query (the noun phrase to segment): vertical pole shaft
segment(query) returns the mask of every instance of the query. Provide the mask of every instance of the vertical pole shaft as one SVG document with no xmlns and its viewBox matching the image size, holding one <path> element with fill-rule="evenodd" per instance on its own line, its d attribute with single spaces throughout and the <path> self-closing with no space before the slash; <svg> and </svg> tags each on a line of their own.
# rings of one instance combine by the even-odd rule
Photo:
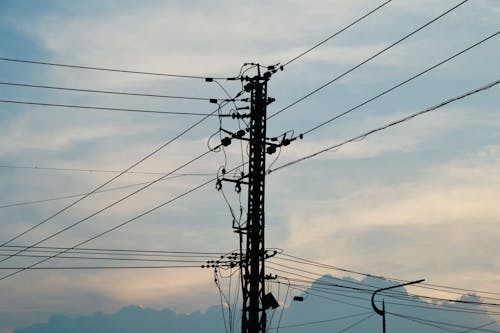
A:
<svg viewBox="0 0 500 333">
<path fill-rule="evenodd" d="M 264 229 L 265 225 L 264 210 L 266 139 L 266 117 L 267 95 L 267 79 L 263 78 L 259 75 L 249 80 L 252 86 L 251 93 L 250 133 L 249 150 L 249 169 L 248 206 L 246 231 L 247 235 L 246 244 L 246 255 L 243 275 L 243 306 L 242 333 L 257 333 L 266 331 L 266 315 L 262 303 L 265 293 L 265 279 L 264 262 L 265 258 L 264 237 Z"/>
<path fill-rule="evenodd" d="M 382 304 L 383 318 L 383 333 L 386 333 L 386 316 L 385 307 L 385 303 L 384 299 Z"/>
</svg>

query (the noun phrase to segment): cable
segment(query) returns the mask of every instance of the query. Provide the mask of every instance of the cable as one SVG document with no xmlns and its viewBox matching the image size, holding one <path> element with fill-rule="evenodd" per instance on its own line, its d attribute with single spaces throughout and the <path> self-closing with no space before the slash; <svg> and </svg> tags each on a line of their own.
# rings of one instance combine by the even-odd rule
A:
<svg viewBox="0 0 500 333">
<path fill-rule="evenodd" d="M 203 116 L 207 117 L 212 116 L 222 117 L 226 116 L 230 117 L 230 115 L 216 115 L 212 113 L 181 112 L 171 111 L 146 110 L 140 109 L 117 108 L 94 106 L 77 105 L 65 104 L 60 104 L 46 103 L 25 101 L 5 100 L 0 100 L 1 103 L 21 104 L 25 105 L 48 106 L 52 107 L 69 108 L 81 109 L 90 110 L 103 110 L 108 111 L 129 112 L 141 113 L 160 114 L 176 115 L 195 116 Z"/>
<path fill-rule="evenodd" d="M 449 57 L 430 67 L 419 73 L 414 75 L 408 79 L 405 80 L 390 88 L 359 104 L 354 107 L 331 118 L 321 123 L 302 133 L 304 136 L 335 120 L 377 99 L 398 88 L 421 76 L 453 59 L 466 52 L 481 44 L 498 35 L 500 32 L 495 32 L 497 33 L 492 34 L 476 43 Z"/>
<path fill-rule="evenodd" d="M 279 257 L 282 256 L 293 258 L 299 260 L 304 263 L 310 265 L 322 268 L 326 268 L 353 274 L 384 280 L 389 280 L 401 282 L 409 282 L 408 280 L 400 279 L 392 277 L 376 275 L 370 274 L 330 265 L 307 259 L 285 253 L 280 253 L 275 259 L 285 260 L 289 261 L 300 262 Z M 488 291 L 482 291 L 470 289 L 460 288 L 441 285 L 432 284 L 426 283 L 421 283 L 413 287 L 420 288 L 430 289 L 435 290 L 427 287 L 435 287 L 455 290 L 483 294 L 500 295 L 500 293 Z M 496 299 L 495 297 L 490 299 Z M 458 294 L 458 292 L 454 292 Z"/>
<path fill-rule="evenodd" d="M 374 314 L 371 314 L 367 316 L 350 325 L 343 329 L 337 332 L 340 333 L 345 332 L 350 329 L 362 323 L 370 318 L 374 316 Z"/>
<path fill-rule="evenodd" d="M 50 267 L 0 267 L 0 270 L 16 270 L 20 271 L 29 270 L 91 270 L 114 269 L 156 269 L 179 268 L 202 268 L 198 265 L 173 265 L 169 266 L 72 266 Z M 0 278 L 0 280 L 12 275 L 9 274 L 4 277 Z"/>
<path fill-rule="evenodd" d="M 0 168 L 11 169 L 29 169 L 49 171 L 60 171 L 77 172 L 100 173 L 120 173 L 123 172 L 119 170 L 99 169 L 72 168 L 52 167 L 27 166 L 13 165 L 0 165 Z M 204 173 L 182 173 L 180 174 L 172 174 L 172 178 L 187 176 L 209 176 L 212 174 Z M 125 173 L 127 174 L 150 175 L 163 175 L 165 172 L 153 172 L 129 171 Z"/>
<path fill-rule="evenodd" d="M 78 172 L 101 173 L 120 173 L 120 170 L 93 169 L 73 168 L 47 167 L 32 166 L 20 165 L 0 165 L 0 168 L 5 169 L 29 169 L 49 171 L 67 171 Z M 140 171 L 128 171 L 127 174 L 136 175 L 163 175 L 165 172 Z M 172 175 L 171 179 L 172 178 L 190 176 L 210 176 L 213 174 L 203 173 L 177 173 Z"/>
<path fill-rule="evenodd" d="M 163 257 L 167 256 L 182 257 L 186 256 L 205 257 L 210 257 L 219 256 L 226 254 L 225 252 L 212 252 L 190 251 L 176 251 L 154 250 L 123 249 L 95 248 L 84 248 L 80 247 L 77 251 L 67 247 L 39 246 L 33 246 L 33 247 L 18 245 L 9 245 L 0 247 L 0 251 L 15 251 L 21 248 L 25 248 L 27 252 L 60 252 L 60 250 L 68 250 L 67 254 L 90 254 L 119 255 L 126 256 L 130 255 L 139 256 L 159 256 Z"/>
<path fill-rule="evenodd" d="M 383 3 L 377 7 L 354 21 L 350 24 L 338 31 L 328 37 L 295 57 L 288 61 L 282 65 L 284 67 L 305 55 L 330 40 L 358 23 L 364 19 L 377 11 L 392 1 L 393 0 L 388 0 Z"/>
<path fill-rule="evenodd" d="M 180 78 L 200 79 L 207 80 L 213 79 L 228 80 L 233 80 L 238 79 L 233 77 L 213 77 L 190 75 L 174 74 L 166 73 L 148 72 L 142 71 L 138 71 L 119 69 L 115 69 L 99 67 L 72 65 L 57 63 L 27 60 L 11 58 L 1 57 L 0 61 L 4 61 L 22 63 L 27 63 L 32 64 L 52 66 L 70 68 L 101 71 L 134 74 L 160 76 Z"/>
<path fill-rule="evenodd" d="M 8 82 L 0 82 L 0 85 L 4 85 L 20 87 L 36 88 L 56 90 L 69 91 L 81 92 L 94 93 L 104 94 L 121 95 L 132 96 L 149 97 L 160 98 L 179 99 L 188 100 L 211 101 L 228 101 L 227 99 L 219 98 L 194 97 L 184 96 L 169 95 L 149 94 L 144 93 L 124 92 L 101 90 L 84 89 L 63 87 L 41 85 L 27 84 Z"/>
<path fill-rule="evenodd" d="M 7 245 L 22 236 L 26 234 L 57 216 L 80 202 L 101 189 L 118 178 L 146 160 L 184 135 L 210 117 L 207 115 L 202 118 L 177 135 L 136 162 L 118 174 L 94 189 L 75 201 L 61 209 L 47 218 L 43 220 L 37 224 L 29 228 L 12 238 L 1 244 L 0 245 L 1 246 Z M 216 108 L 210 115 L 218 111 Z"/>
<path fill-rule="evenodd" d="M 211 179 L 175 197 L 152 208 L 136 216 L 102 232 L 88 239 L 78 243 L 74 246 L 59 252 L 58 253 L 46 258 L 39 261 L 26 267 L 21 268 L 9 274 L 0 277 L 0 281 L 4 280 L 26 270 L 31 269 L 38 265 L 67 252 L 72 249 L 75 249 L 94 240 L 118 229 L 142 217 L 183 197 L 205 186 L 214 181 L 214 179 Z"/>
<path fill-rule="evenodd" d="M 284 326 L 280 326 L 279 329 L 282 329 L 296 327 L 305 326 L 323 323 L 336 321 L 346 319 L 352 318 L 365 315 L 370 314 L 369 312 L 366 312 L 362 313 L 351 315 L 341 317 L 337 317 L 332 319 L 321 320 L 295 324 L 292 324 Z M 270 330 L 276 330 L 279 328 L 275 327 L 271 327 Z"/>
<path fill-rule="evenodd" d="M 421 30 L 425 28 L 441 18 L 454 10 L 470 0 L 464 0 L 459 3 L 453 7 L 436 17 L 426 23 L 385 48 L 379 51 L 362 62 L 341 74 L 329 81 L 288 105 L 269 116 L 267 119 L 271 119 L 272 118 L 302 101 L 309 97 L 333 83 L 343 77 L 385 52 L 400 43 L 407 39 Z"/>
<path fill-rule="evenodd" d="M 496 80 L 486 85 L 447 100 L 439 104 L 412 114 L 401 119 L 392 122 L 388 124 L 370 131 L 369 131 L 340 143 L 303 157 L 284 164 L 273 169 L 268 170 L 268 174 L 290 166 L 314 157 L 334 149 L 338 149 L 343 146 L 349 143 L 363 139 L 370 135 L 388 128 L 410 120 L 414 118 L 422 115 L 429 112 L 436 110 L 449 104 L 469 96 L 477 93 L 491 88 L 495 86 L 500 83 L 500 80 Z"/>
<path fill-rule="evenodd" d="M 160 181 L 172 173 L 177 171 L 196 161 L 209 154 L 212 151 L 207 151 L 183 164 L 172 171 L 143 186 L 137 190 L 125 196 L 120 199 L 109 204 L 95 212 L 79 220 L 68 226 L 67 226 L 35 243 L 31 246 L 37 246 L 42 243 L 53 238 L 62 233 L 82 223 L 108 209 L 120 203 Z M 0 260 L 0 263 L 18 255 L 27 249 L 22 249 L 17 252 L 4 259 Z M 5 245 L 10 242 L 8 242 L 1 245 Z"/>
<path fill-rule="evenodd" d="M 485 329 L 480 327 L 476 328 L 474 328 L 462 325 L 446 322 L 434 320 L 427 319 L 418 317 L 399 314 L 387 311 L 386 313 L 390 314 L 394 316 L 419 322 L 423 324 L 438 324 L 453 327 L 469 330 L 476 330 L 486 332 L 499 333 L 500 331 Z"/>
<path fill-rule="evenodd" d="M 114 231 L 126 225 L 167 205 L 203 187 L 218 179 L 215 177 L 199 185 L 194 187 L 187 191 L 183 193 L 144 212 L 111 228 L 108 229 L 71 247 L 57 253 L 53 255 L 28 266 L 13 272 L 0 278 L 0 281 L 4 280 L 17 274 L 25 270 L 32 268 L 36 266 L 60 255 L 64 254 L 70 250 L 75 249 L 94 240 Z M 237 168 L 234 168 L 228 172 L 230 172 Z"/>
</svg>

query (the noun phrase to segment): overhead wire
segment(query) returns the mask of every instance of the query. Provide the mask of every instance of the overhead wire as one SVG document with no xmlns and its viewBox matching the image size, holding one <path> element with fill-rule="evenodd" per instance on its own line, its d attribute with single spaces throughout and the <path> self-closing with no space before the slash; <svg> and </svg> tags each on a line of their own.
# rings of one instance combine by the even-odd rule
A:
<svg viewBox="0 0 500 333">
<path fill-rule="evenodd" d="M 42 225 L 74 206 L 112 182 L 137 166 L 154 155 L 158 152 L 174 142 L 209 118 L 209 115 L 211 115 L 219 110 L 220 106 L 210 113 L 194 123 L 180 133 L 157 148 L 145 156 L 105 182 L 83 196 L 44 219 L 40 222 L 30 227 L 24 231 L 9 239 L 1 244 L 0 243 L 0 247 L 11 243 L 15 240 L 37 228 Z M 169 175 L 167 174 L 157 179 L 157 181 Z M 179 170 L 175 170 L 171 173 L 177 172 Z M 5 260 L 0 260 L 0 262 L 5 261 Z M 146 184 L 145 186 L 150 186 Z M 199 157 L 201 158 L 201 154 Z M 206 153 L 202 154 L 205 155 Z"/>
<path fill-rule="evenodd" d="M 367 312 L 363 312 L 365 313 L 360 313 L 356 314 L 333 318 L 331 319 L 319 320 L 300 323 L 281 326 L 280 325 L 279 329 L 284 329 L 288 328 L 297 327 L 307 326 L 325 323 L 328 323 L 336 321 L 348 319 L 366 315 L 371 313 Z M 278 328 L 276 327 L 271 327 L 268 329 L 273 330 L 278 330 Z"/>
<path fill-rule="evenodd" d="M 339 75 L 332 79 L 286 106 L 282 108 L 270 115 L 267 119 L 270 119 L 313 95 L 328 86 L 362 66 L 385 52 L 390 49 L 432 24 L 438 20 L 456 9 L 470 0 L 464 0 L 426 23 L 388 46 L 369 57 L 360 63 Z"/>
<path fill-rule="evenodd" d="M 92 93 L 105 94 L 126 96 L 147 97 L 159 98 L 176 99 L 188 100 L 209 101 L 211 102 L 216 101 L 229 101 L 223 98 L 207 97 L 186 96 L 170 95 L 154 94 L 131 92 L 125 92 L 104 90 L 88 89 L 75 88 L 32 84 L 9 82 L 0 82 L 0 85 L 29 88 L 34 88 L 55 90 L 66 91 L 79 92 Z"/>
<path fill-rule="evenodd" d="M 112 111 L 123 112 L 138 113 L 159 114 L 174 115 L 195 116 L 212 117 L 219 116 L 212 113 L 185 112 L 171 111 L 149 110 L 142 109 L 124 108 L 105 107 L 99 106 L 76 105 L 70 104 L 61 104 L 47 103 L 26 101 L 12 100 L 8 100 L 0 99 L 0 103 L 20 104 L 25 105 L 46 106 L 53 107 L 74 109 L 95 110 Z M 230 117 L 230 115 L 220 115 L 225 116 Z"/>
<path fill-rule="evenodd" d="M 389 0 L 384 2 L 377 7 L 360 17 L 348 25 L 329 36 L 308 49 L 304 51 L 298 55 L 284 63 L 282 66 L 285 67 L 289 65 L 291 63 L 297 60 L 330 40 L 350 28 L 377 11 L 392 1 L 393 0 Z"/>
<path fill-rule="evenodd" d="M 118 200 L 116 200 L 91 214 L 75 222 L 70 225 L 65 227 L 54 233 L 32 244 L 33 246 L 37 246 L 42 243 L 55 237 L 70 229 L 71 229 L 80 224 L 118 204 L 124 201 L 142 191 L 148 188 L 168 176 L 172 173 L 176 172 L 209 154 L 212 151 L 207 151 L 203 153 L 183 164 L 172 171 L 161 176 L 153 181 L 148 183 L 144 185 L 140 188 L 125 196 Z M 19 251 L 7 257 L 0 260 L 0 263 L 12 258 L 25 251 L 25 249 L 20 249 Z M 11 242 L 6 242 L 2 246 L 7 244 Z"/>
<path fill-rule="evenodd" d="M 283 252 L 273 258 L 277 259 L 290 261 L 291 259 L 281 258 L 282 257 L 286 257 L 293 258 L 299 261 L 291 261 L 299 263 L 301 262 L 304 263 L 321 268 L 325 268 L 357 275 L 379 279 L 385 280 L 389 280 L 401 282 L 410 282 L 406 280 L 393 277 L 377 275 L 364 272 L 356 271 L 351 269 L 343 268 L 300 257 Z M 442 285 L 432 284 L 424 282 L 414 286 L 414 288 L 419 288 L 436 287 L 446 289 L 456 290 L 462 292 L 470 292 L 474 293 L 483 294 L 500 295 L 498 292 L 484 291 L 473 289 L 460 288 Z M 497 299 L 496 297 L 491 299 Z"/>
<path fill-rule="evenodd" d="M 234 77 L 218 77 L 210 76 L 188 75 L 181 74 L 163 73 L 156 72 L 138 71 L 123 69 L 117 69 L 101 67 L 76 65 L 58 63 L 50 62 L 29 60 L 14 58 L 0 57 L 0 61 L 1 61 L 32 64 L 39 65 L 51 66 L 68 68 L 89 70 L 111 72 L 131 74 L 147 75 L 156 76 L 160 76 L 178 78 L 198 79 L 207 80 L 213 79 L 228 80 L 234 80 L 238 78 Z"/>
<path fill-rule="evenodd" d="M 268 174 L 293 165 L 306 160 L 310 159 L 326 152 L 338 149 L 346 144 L 361 140 L 373 134 L 407 121 L 427 113 L 434 111 L 451 103 L 488 89 L 493 87 L 500 83 L 500 80 L 496 80 L 483 86 L 454 97 L 447 100 L 436 105 L 412 114 L 400 119 L 387 124 L 344 141 L 316 152 L 283 164 L 273 169 L 268 169 Z"/>
<path fill-rule="evenodd" d="M 386 311 L 386 313 L 394 316 L 402 318 L 411 320 L 422 323 L 431 324 L 443 325 L 462 329 L 466 329 L 465 333 L 468 330 L 475 330 L 484 332 L 499 333 L 500 331 L 496 330 L 494 330 L 486 329 L 480 326 L 478 327 L 470 327 L 463 325 L 436 320 L 433 320 L 414 316 L 406 315 L 404 315 L 392 312 Z"/>
<path fill-rule="evenodd" d="M 306 135 L 338 119 L 339 118 L 344 116 L 375 100 L 402 86 L 427 73 L 442 65 L 463 54 L 472 49 L 497 36 L 500 32 L 495 32 L 470 46 L 460 51 L 445 59 L 426 69 L 395 85 L 390 88 L 383 91 L 376 95 L 353 107 L 313 127 L 309 129 L 302 133 L 302 135 Z"/>
<path fill-rule="evenodd" d="M 217 177 L 208 180 L 172 198 L 145 211 L 138 215 L 108 229 L 74 245 L 74 246 L 67 248 L 51 256 L 36 262 L 30 265 L 17 270 L 4 276 L 0 277 L 0 281 L 4 280 L 37 266 L 60 255 L 64 254 L 69 251 L 75 249 L 92 241 L 119 229 L 126 225 L 135 221 L 153 212 L 178 200 L 206 186 L 211 183 L 217 179 Z"/>
<path fill-rule="evenodd" d="M 123 172 L 119 170 L 101 169 L 74 168 L 54 167 L 28 166 L 25 165 L 0 165 L 0 168 L 7 169 L 28 169 L 48 171 L 87 172 L 85 173 L 120 173 Z M 165 172 L 140 171 L 129 171 L 125 174 L 144 175 L 163 175 Z M 208 176 L 213 174 L 203 173 L 181 173 L 179 174 L 174 174 L 169 178 L 188 176 Z"/>
</svg>

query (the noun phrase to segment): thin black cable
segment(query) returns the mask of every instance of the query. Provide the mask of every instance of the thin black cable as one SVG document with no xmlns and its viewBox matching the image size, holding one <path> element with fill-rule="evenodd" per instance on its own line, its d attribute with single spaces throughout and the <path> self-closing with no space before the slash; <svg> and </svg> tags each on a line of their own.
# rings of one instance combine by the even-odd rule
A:
<svg viewBox="0 0 500 333">
<path fill-rule="evenodd" d="M 69 209 L 88 197 L 101 189 L 118 178 L 146 160 L 184 135 L 203 122 L 209 118 L 209 115 L 202 118 L 177 135 L 173 138 L 169 140 L 127 168 L 107 181 L 95 188 L 80 198 L 51 215 L 37 224 L 29 228 L 12 238 L 0 244 L 2 246 L 9 244 L 15 240 L 28 233 L 62 213 Z M 219 110 L 217 108 L 209 114 L 211 115 L 215 113 Z"/>
<path fill-rule="evenodd" d="M 78 109 L 91 110 L 102 110 L 107 111 L 128 112 L 141 113 L 156 114 L 179 115 L 191 116 L 218 117 L 223 117 L 225 116 L 230 117 L 230 115 L 216 115 L 212 113 L 181 112 L 173 111 L 146 110 L 142 109 L 118 108 L 106 107 L 81 105 L 63 104 L 45 103 L 39 102 L 8 100 L 4 100 L 0 100 L 1 103 L 20 104 L 27 105 L 46 106 L 64 108 Z"/>
<path fill-rule="evenodd" d="M 70 250 L 76 249 L 77 248 L 94 240 L 114 231 L 126 225 L 167 205 L 193 192 L 206 186 L 218 178 L 215 177 L 199 185 L 194 187 L 187 191 L 183 193 L 144 212 L 111 228 L 108 229 L 94 236 L 60 252 L 35 263 L 4 276 L 0 277 L 0 281 L 4 280 L 17 274 L 25 270 L 29 269 L 47 261 L 58 256 L 66 253 Z"/>
<path fill-rule="evenodd" d="M 99 169 L 72 168 L 52 167 L 27 166 L 17 165 L 0 165 L 0 168 L 9 169 L 30 169 L 48 171 L 62 171 L 75 172 L 98 173 L 118 173 L 123 172 L 119 170 Z M 137 171 L 129 171 L 125 174 L 150 175 L 163 175 L 165 172 Z M 212 174 L 204 173 L 182 173 L 180 174 L 173 174 L 170 178 L 186 176 L 209 176 Z"/>
<path fill-rule="evenodd" d="M 191 96 L 163 95 L 157 94 L 137 93 L 133 92 L 123 92 L 103 90 L 84 89 L 76 88 L 63 87 L 43 85 L 27 84 L 22 83 L 6 82 L 0 82 L 0 85 L 4 85 L 18 87 L 35 88 L 55 90 L 68 91 L 78 92 L 93 93 L 106 94 L 127 96 L 148 97 L 161 98 L 176 99 L 189 100 L 210 101 L 214 100 L 221 101 L 230 101 L 223 98 L 197 97 Z"/>
<path fill-rule="evenodd" d="M 16 270 L 20 271 L 29 270 L 90 270 L 113 269 L 156 269 L 179 268 L 201 268 L 201 265 L 173 265 L 167 266 L 168 265 L 164 266 L 72 266 L 50 267 L 0 267 L 0 270 Z M 12 275 L 10 274 L 0 279 L 1 280 Z"/>
<path fill-rule="evenodd" d="M 383 3 L 374 9 L 365 14 L 354 21 L 350 24 L 341 29 L 315 45 L 288 61 L 282 65 L 284 67 L 305 55 L 330 40 L 358 23 L 364 19 L 377 11 L 392 1 L 393 0 L 388 0 Z"/>
<path fill-rule="evenodd" d="M 285 260 L 290 261 L 290 259 L 280 258 L 282 256 L 293 258 L 299 260 L 304 263 L 310 265 L 322 268 L 332 269 L 335 270 L 373 278 L 385 280 L 389 280 L 401 282 L 410 282 L 407 280 L 385 276 L 371 274 L 338 267 L 303 258 L 285 253 L 280 253 L 275 259 Z M 422 283 L 414 286 L 416 288 L 422 288 L 426 289 L 428 286 L 441 288 L 455 290 L 463 292 L 470 292 L 482 294 L 500 295 L 500 293 L 488 291 L 483 291 L 471 289 L 460 288 L 442 285 L 432 284 L 426 283 Z M 438 290 L 439 291 L 450 292 L 446 290 Z M 300 262 L 298 261 L 292 261 L 295 262 Z M 435 289 L 429 288 L 433 290 Z M 458 292 L 455 293 L 459 294 Z"/>
<path fill-rule="evenodd" d="M 432 107 L 428 108 L 412 114 L 403 118 L 392 122 L 383 126 L 367 132 L 327 148 L 321 150 L 317 152 L 307 155 L 303 157 L 284 164 L 273 169 L 268 169 L 268 174 L 284 168 L 298 163 L 332 150 L 337 149 L 349 143 L 356 141 L 362 140 L 368 136 L 391 127 L 410 120 L 414 118 L 422 115 L 429 112 L 436 110 L 449 104 L 469 96 L 477 93 L 491 88 L 495 86 L 500 83 L 500 79 L 486 85 L 452 98 Z"/>
<path fill-rule="evenodd" d="M 114 69 L 101 67 L 85 66 L 56 63 L 29 60 L 1 57 L 0 61 L 4 61 L 22 63 L 27 63 L 32 64 L 52 66 L 70 68 L 101 71 L 134 74 L 158 76 L 181 78 L 200 79 L 206 80 L 209 79 L 231 80 L 238 79 L 233 77 L 213 77 L 207 76 L 185 75 L 179 74 L 161 73 L 155 72 L 137 71 L 121 69 Z"/>
<path fill-rule="evenodd" d="M 313 321 L 301 323 L 288 325 L 279 327 L 280 330 L 282 327 L 283 329 L 295 327 L 306 326 L 336 321 L 352 318 L 365 315 L 370 314 L 369 312 L 365 312 L 363 313 L 362 313 L 351 315 L 346 316 L 338 317 L 331 319 Z M 271 327 L 270 330 L 277 330 L 279 328 L 274 327 Z"/>
<path fill-rule="evenodd" d="M 43 199 L 13 203 L 10 204 L 0 205 L 0 209 L 18 206 L 53 201 L 71 198 L 81 197 L 89 193 L 87 192 L 85 193 L 75 194 L 71 195 L 61 196 Z M 128 188 L 135 187 L 151 183 L 153 181 L 146 181 L 148 182 L 143 182 L 127 185 L 96 191 L 95 190 L 94 194 L 114 191 Z M 210 174 L 178 174 L 176 175 L 172 175 L 171 177 L 167 177 L 160 181 L 164 181 L 185 176 L 207 176 Z"/>
<path fill-rule="evenodd" d="M 67 226 L 52 234 L 31 245 L 36 246 L 42 243 L 53 238 L 74 227 L 101 213 L 118 204 L 124 201 L 138 193 L 144 190 L 168 176 L 172 173 L 176 172 L 190 164 L 194 162 L 211 153 L 211 151 L 206 151 L 200 155 L 181 165 L 171 172 L 168 173 L 145 185 L 131 193 L 125 196 L 120 199 L 109 204 L 95 212 L 79 220 L 68 226 Z M 18 255 L 27 249 L 22 249 L 6 258 L 0 260 L 0 263 Z M 2 246 L 10 242 L 2 244 Z"/>
<path fill-rule="evenodd" d="M 302 133 L 304 136 L 335 120 L 345 115 L 350 113 L 359 108 L 377 99 L 402 86 L 419 77 L 440 66 L 485 42 L 500 34 L 500 32 L 495 32 L 497 33 L 492 34 L 476 43 L 458 52 L 434 65 L 417 74 L 416 74 L 409 78 L 386 90 L 385 90 L 371 98 L 351 108 L 346 111 L 339 114 L 321 123 Z"/>
<path fill-rule="evenodd" d="M 375 315 L 376 314 L 371 314 L 361 319 L 350 325 L 339 331 L 338 332 L 338 333 L 342 333 L 345 332 L 350 329 L 362 323 Z"/>
<path fill-rule="evenodd" d="M 59 256 L 53 259 L 67 259 L 90 260 L 95 260 L 118 261 L 126 261 L 149 262 L 163 262 L 186 263 L 196 263 L 205 264 L 207 260 L 205 259 L 196 260 L 174 259 L 156 259 L 134 258 L 112 257 L 81 256 Z M 49 256 L 45 255 L 22 254 L 18 254 L 17 257 L 32 258 L 45 258 Z M 0 254 L 0 256 L 8 256 L 5 254 Z"/>
<path fill-rule="evenodd" d="M 102 232 L 88 239 L 78 243 L 74 246 L 64 250 L 58 253 L 39 261 L 26 267 L 21 268 L 11 273 L 4 276 L 0 277 L 0 281 L 4 280 L 26 270 L 31 269 L 38 265 L 58 256 L 63 254 L 71 250 L 88 243 L 94 240 L 118 229 L 142 217 L 183 197 L 209 184 L 215 180 L 211 179 L 177 196 L 146 211 L 136 216 Z"/>
<path fill-rule="evenodd" d="M 388 314 L 406 319 L 412 319 L 419 322 L 424 323 L 438 324 L 453 327 L 464 329 L 472 329 L 485 332 L 499 333 L 500 331 L 492 330 L 481 328 L 474 328 L 462 325 L 446 322 L 434 320 L 427 319 L 413 316 L 399 314 L 397 313 L 386 311 Z"/>
<path fill-rule="evenodd" d="M 97 248 L 79 247 L 78 250 L 83 251 L 87 251 L 94 252 L 92 251 L 104 252 L 108 252 L 115 253 L 113 252 L 124 253 L 122 252 L 131 253 L 135 253 L 158 254 L 192 254 L 211 255 L 218 256 L 223 255 L 228 253 L 224 252 L 214 252 L 192 251 L 177 251 L 155 250 L 127 249 Z M 29 248 L 33 251 L 41 249 L 48 250 L 61 250 L 72 249 L 74 248 L 65 247 L 43 246 L 34 246 Z M 5 247 L 10 248 L 27 248 L 30 246 L 24 245 L 9 245 L 0 247 L 1 248 Z"/>
<path fill-rule="evenodd" d="M 269 116 L 267 119 L 271 119 L 272 118 L 302 101 L 321 90 L 343 77 L 352 72 L 363 65 L 372 60 L 381 54 L 407 39 L 421 30 L 425 28 L 441 18 L 454 10 L 470 0 L 464 0 L 459 3 L 453 7 L 419 27 L 390 45 L 374 54 L 359 64 L 353 67 L 329 81 L 288 105 Z"/>
</svg>

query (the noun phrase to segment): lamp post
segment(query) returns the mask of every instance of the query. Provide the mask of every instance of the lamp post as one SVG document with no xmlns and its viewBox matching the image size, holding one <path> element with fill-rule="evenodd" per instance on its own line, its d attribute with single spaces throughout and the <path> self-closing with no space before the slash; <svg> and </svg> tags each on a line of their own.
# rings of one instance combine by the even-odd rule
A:
<svg viewBox="0 0 500 333">
<path fill-rule="evenodd" d="M 421 279 L 420 280 L 408 282 L 403 284 L 400 284 L 388 287 L 382 288 L 376 290 L 372 293 L 371 302 L 372 307 L 376 313 L 382 316 L 383 318 L 383 333 L 386 333 L 386 326 L 385 307 L 385 303 L 383 299 L 382 304 L 382 309 L 377 308 L 375 304 L 374 299 L 375 296 L 378 292 L 396 288 L 409 285 L 420 283 L 426 280 L 422 279 Z"/>
</svg>

